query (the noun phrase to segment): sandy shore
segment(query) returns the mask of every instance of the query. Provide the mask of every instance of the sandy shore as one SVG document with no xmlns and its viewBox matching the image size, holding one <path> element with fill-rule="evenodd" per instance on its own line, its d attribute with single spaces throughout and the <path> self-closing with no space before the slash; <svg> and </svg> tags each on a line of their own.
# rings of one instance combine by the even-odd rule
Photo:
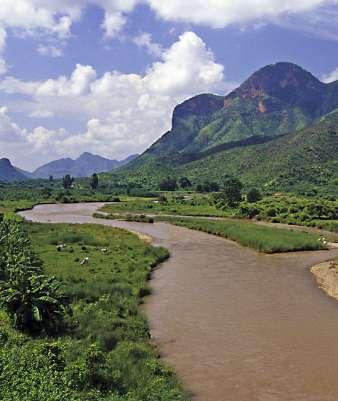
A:
<svg viewBox="0 0 338 401">
<path fill-rule="evenodd" d="M 333 260 L 321 263 L 311 268 L 311 271 L 315 276 L 320 288 L 321 288 L 330 296 L 338 300 L 338 259 Z"/>
</svg>

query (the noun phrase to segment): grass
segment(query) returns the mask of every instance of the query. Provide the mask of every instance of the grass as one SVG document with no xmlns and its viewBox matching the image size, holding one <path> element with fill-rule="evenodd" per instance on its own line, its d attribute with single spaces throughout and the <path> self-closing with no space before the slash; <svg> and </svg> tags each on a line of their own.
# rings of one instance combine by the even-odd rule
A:
<svg viewBox="0 0 338 401">
<path fill-rule="evenodd" d="M 169 256 L 164 248 L 155 248 L 142 241 L 135 235 L 122 230 L 94 225 L 34 224 L 26 224 L 34 250 L 43 262 L 46 272 L 57 277 L 63 284 L 63 288 L 71 301 L 73 314 L 68 323 L 68 330 L 57 338 L 38 337 L 34 338 L 12 330 L 6 315 L 0 310 L 0 401 L 147 401 L 182 401 L 188 400 L 172 371 L 161 362 L 156 351 L 150 344 L 149 328 L 146 320 L 140 312 L 139 306 L 144 296 L 150 293 L 148 283 L 152 269 Z M 60 251 L 56 246 L 60 244 L 64 245 Z M 80 263 L 88 257 L 88 263 Z"/>
<path fill-rule="evenodd" d="M 101 211 L 114 215 L 137 214 L 141 214 L 164 215 L 162 214 L 189 216 L 225 217 L 229 216 L 229 211 L 218 209 L 214 205 L 210 204 L 208 196 L 196 195 L 191 196 L 191 199 L 185 199 L 181 196 L 172 195 L 167 197 L 167 202 L 160 202 L 156 199 L 151 199 L 133 198 L 126 200 L 122 198 L 120 202 L 115 202 L 104 206 Z"/>
<path fill-rule="evenodd" d="M 106 214 L 98 212 L 97 212 L 93 214 L 93 218 L 97 218 L 111 220 L 123 220 L 131 222 L 133 222 L 150 223 L 150 224 L 154 223 L 154 218 L 143 214 L 114 214 Z"/>
<path fill-rule="evenodd" d="M 293 225 L 300 225 L 308 227 L 315 227 L 329 230 L 334 232 L 338 232 L 338 201 L 333 197 L 328 197 L 328 199 L 321 197 L 303 197 L 290 194 L 277 194 L 273 196 L 268 196 L 255 203 L 242 203 L 237 212 L 239 216 L 278 223 L 283 223 Z"/>
<path fill-rule="evenodd" d="M 252 248 L 264 253 L 275 253 L 297 251 L 301 251 L 320 250 L 325 248 L 317 235 L 300 231 L 295 231 L 287 229 L 280 229 L 272 227 L 260 226 L 254 223 L 232 219 L 222 220 L 214 220 L 168 217 L 157 217 L 156 220 L 168 221 L 173 224 L 196 230 L 205 232 L 223 237 L 235 241 L 244 246 Z"/>
<path fill-rule="evenodd" d="M 8 200 L 4 201 L 0 201 L 0 213 L 12 212 L 16 212 L 21 210 L 28 209 L 32 208 L 34 206 L 35 202 L 29 200 L 25 200 L 24 199 L 20 200 L 16 200 L 12 201 Z"/>
</svg>

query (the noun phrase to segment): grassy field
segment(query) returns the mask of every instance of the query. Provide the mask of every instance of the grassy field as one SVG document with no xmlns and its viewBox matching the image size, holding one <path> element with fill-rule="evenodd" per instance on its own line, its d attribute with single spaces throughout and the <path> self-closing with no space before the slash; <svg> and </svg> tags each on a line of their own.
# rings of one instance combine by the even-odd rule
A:
<svg viewBox="0 0 338 401">
<path fill-rule="evenodd" d="M 62 286 L 71 303 L 73 314 L 67 323 L 67 330 L 55 337 L 33 337 L 13 329 L 6 314 L 0 308 L 0 401 L 182 401 L 187 399 L 172 371 L 161 362 L 155 349 L 150 345 L 149 330 L 147 323 L 139 308 L 142 298 L 150 292 L 148 283 L 153 267 L 168 257 L 167 251 L 161 248 L 155 248 L 141 241 L 137 236 L 122 230 L 90 225 L 58 225 L 26 224 L 34 251 L 42 261 L 47 274 L 54 276 L 62 282 Z"/>
<path fill-rule="evenodd" d="M 171 195 L 172 196 L 167 196 L 165 201 L 159 201 L 157 198 L 153 199 L 131 198 L 127 199 L 121 198 L 121 202 L 116 202 L 104 206 L 101 210 L 104 212 L 117 215 L 124 215 L 128 213 L 141 214 L 163 214 L 189 216 L 197 216 L 224 217 L 228 216 L 231 211 L 219 209 L 214 205 L 210 203 L 209 197 L 201 195 L 193 195 L 188 199 L 184 199 L 184 197 Z"/>
<path fill-rule="evenodd" d="M 128 201 L 118 202 L 104 206 L 101 211 L 109 214 L 96 213 L 93 217 L 102 218 L 132 220 L 133 212 L 135 217 L 134 221 L 138 221 L 138 214 L 142 214 L 145 218 L 139 221 L 146 221 L 147 214 L 154 215 L 155 221 L 167 221 L 174 224 L 218 235 L 236 241 L 242 245 L 256 249 L 263 252 L 270 253 L 295 251 L 306 250 L 316 250 L 323 249 L 323 245 L 319 240 L 319 234 L 315 233 L 308 233 L 300 231 L 261 226 L 254 223 L 238 219 L 214 220 L 199 219 L 196 217 L 209 216 L 216 217 L 217 213 L 223 217 L 229 214 L 229 211 L 225 211 L 217 209 L 213 206 L 207 205 L 200 201 L 199 205 L 195 207 L 190 204 L 176 205 L 169 203 L 169 205 L 161 205 L 152 201 L 142 201 L 133 199 Z M 170 216 L 165 216 L 166 212 L 168 214 L 174 214 L 190 216 L 189 218 Z"/>
<path fill-rule="evenodd" d="M 18 200 L 12 201 L 8 200 L 4 201 L 0 201 L 0 213 L 14 212 L 26 209 L 30 209 L 35 203 L 35 202 L 28 200 L 23 200 Z"/>
<path fill-rule="evenodd" d="M 265 253 L 274 253 L 295 251 L 308 250 L 316 250 L 325 249 L 318 235 L 300 231 L 296 231 L 271 227 L 260 226 L 254 223 L 232 219 L 222 220 L 212 220 L 169 217 L 157 217 L 156 220 L 162 220 L 167 221 L 173 224 L 205 232 L 223 237 L 237 242 L 244 246 L 252 248 Z"/>
</svg>

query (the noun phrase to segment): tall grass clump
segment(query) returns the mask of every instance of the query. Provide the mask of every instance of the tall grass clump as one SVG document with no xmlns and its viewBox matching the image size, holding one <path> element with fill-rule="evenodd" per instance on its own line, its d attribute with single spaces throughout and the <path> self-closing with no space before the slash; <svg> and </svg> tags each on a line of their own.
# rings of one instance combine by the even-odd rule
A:
<svg viewBox="0 0 338 401">
<path fill-rule="evenodd" d="M 295 231 L 287 229 L 282 229 L 271 227 L 261 226 L 254 223 L 234 219 L 222 220 L 212 220 L 184 218 L 168 218 L 162 217 L 159 219 L 165 220 L 173 224 L 205 232 L 223 237 L 237 242 L 244 246 L 252 248 L 261 252 L 270 253 L 297 251 L 320 250 L 326 247 L 317 235 L 300 231 Z"/>
</svg>

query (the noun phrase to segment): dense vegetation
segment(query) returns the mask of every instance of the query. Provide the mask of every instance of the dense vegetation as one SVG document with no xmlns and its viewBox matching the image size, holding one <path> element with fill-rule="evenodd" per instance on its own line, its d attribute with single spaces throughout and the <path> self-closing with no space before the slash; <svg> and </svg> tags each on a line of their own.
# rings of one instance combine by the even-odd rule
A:
<svg viewBox="0 0 338 401">
<path fill-rule="evenodd" d="M 185 161 L 175 164 L 174 157 L 166 158 L 155 158 L 145 155 L 141 161 L 113 174 L 105 175 L 105 179 L 117 182 L 123 181 L 135 185 L 139 185 L 149 189 L 158 189 L 163 181 L 169 179 L 179 181 L 181 177 L 186 177 L 195 189 L 207 181 L 221 185 L 226 175 L 238 178 L 247 186 L 259 186 L 266 192 L 280 191 L 297 193 L 301 195 L 338 195 L 338 114 L 334 113 L 312 126 L 275 139 L 265 143 L 246 146 L 236 146 L 231 149 L 223 151 L 216 151 L 192 161 Z"/>
<path fill-rule="evenodd" d="M 110 218 L 125 218 L 127 214 L 164 215 L 216 217 L 233 217 L 260 220 L 276 223 L 282 223 L 327 229 L 338 233 L 338 201 L 333 197 L 303 197 L 290 194 L 279 194 L 263 197 L 257 189 L 251 188 L 246 195 L 241 193 L 242 201 L 232 207 L 225 203 L 229 194 L 227 192 L 224 199 L 222 192 L 207 194 L 171 194 L 161 195 L 157 198 L 118 198 L 118 201 L 103 206 L 102 211 L 108 213 Z"/>
<path fill-rule="evenodd" d="M 153 267 L 168 256 L 166 251 L 146 244 L 133 235 L 122 230 L 86 225 L 79 226 L 30 224 L 25 226 L 26 234 L 17 222 L 1 222 L 2 244 L 0 250 L 2 273 L 2 285 L 7 288 L 7 293 L 1 293 L 0 324 L 0 400 L 5 401 L 23 400 L 28 401 L 177 401 L 186 399 L 181 390 L 172 371 L 161 363 L 156 352 L 149 344 L 149 330 L 146 321 L 139 311 L 139 305 L 143 296 L 149 293 L 147 283 Z M 27 330 L 19 325 L 8 307 L 8 296 L 14 294 L 16 282 L 9 272 L 17 265 L 21 273 L 25 265 L 37 267 L 37 276 L 28 269 L 27 273 L 20 275 L 21 284 L 42 288 L 38 283 L 32 282 L 27 275 L 32 273 L 38 280 L 43 280 L 50 293 L 45 295 L 33 292 L 37 299 L 29 305 L 51 305 L 56 311 L 56 305 L 68 305 L 72 311 L 71 315 L 66 308 L 55 321 L 62 322 L 50 330 L 44 318 L 34 308 L 32 317 L 38 325 L 38 330 Z M 19 303 L 24 304 L 23 291 Z M 27 234 L 31 240 L 31 245 L 27 238 Z"/>
<path fill-rule="evenodd" d="M 240 205 L 237 213 L 239 216 L 278 223 L 296 224 L 313 227 L 316 227 L 338 232 L 338 201 L 333 198 L 326 200 L 322 198 L 307 198 L 288 195 L 278 195 L 265 198 L 252 203 L 244 202 Z"/>
</svg>

